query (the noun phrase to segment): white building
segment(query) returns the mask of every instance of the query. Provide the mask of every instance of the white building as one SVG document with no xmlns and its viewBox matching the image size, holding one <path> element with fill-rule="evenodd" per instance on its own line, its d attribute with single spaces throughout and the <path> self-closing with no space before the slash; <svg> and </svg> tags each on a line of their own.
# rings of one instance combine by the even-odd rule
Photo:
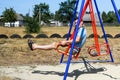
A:
<svg viewBox="0 0 120 80">
<path fill-rule="evenodd" d="M 62 22 L 53 20 L 50 20 L 50 26 L 63 26 Z"/>
<path fill-rule="evenodd" d="M 11 26 L 14 27 L 19 27 L 24 25 L 23 22 L 23 18 L 20 14 L 16 14 L 17 18 L 17 21 L 11 23 Z M 6 22 L 5 21 L 4 26 L 9 27 L 10 27 L 10 22 Z"/>
</svg>

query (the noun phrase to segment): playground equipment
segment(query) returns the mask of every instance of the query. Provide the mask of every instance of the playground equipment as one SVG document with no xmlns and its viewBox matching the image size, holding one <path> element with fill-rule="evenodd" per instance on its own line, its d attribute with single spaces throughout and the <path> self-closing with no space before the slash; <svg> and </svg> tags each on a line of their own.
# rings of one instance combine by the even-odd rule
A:
<svg viewBox="0 0 120 80">
<path fill-rule="evenodd" d="M 87 8 L 89 7 L 91 20 L 92 22 L 92 26 L 94 37 L 95 44 L 92 46 L 88 47 L 88 52 L 90 55 L 90 56 L 94 57 L 103 55 L 108 54 L 110 55 L 110 60 L 102 61 L 94 60 L 96 61 L 86 61 L 89 62 L 114 62 L 114 60 L 112 56 L 112 53 L 109 46 L 106 34 L 104 29 L 104 25 L 103 25 L 99 10 L 97 4 L 96 0 L 86 0 L 82 0 L 79 12 L 78 20 L 75 30 L 72 35 L 74 36 L 70 37 L 71 32 L 75 16 L 76 16 L 77 8 L 78 8 L 79 0 L 76 0 L 76 3 L 74 11 L 72 18 L 72 23 L 71 21 L 69 32 L 68 30 L 68 34 L 67 41 L 69 38 L 73 39 L 72 45 L 68 46 L 69 47 L 65 50 L 67 51 L 64 51 L 56 50 L 60 53 L 62 53 L 62 56 L 60 62 L 61 64 L 63 61 L 64 55 L 67 55 L 68 57 L 68 59 L 66 67 L 64 76 L 63 80 L 66 80 L 67 78 L 67 76 L 68 72 L 72 57 L 72 53 L 73 51 L 76 38 L 78 30 L 78 25 L 79 25 L 81 20 L 83 17 L 85 13 Z M 99 44 L 97 33 L 96 24 L 96 22 L 94 14 L 93 4 L 92 2 L 94 1 L 95 7 L 97 12 L 101 27 L 102 31 L 104 35 L 105 43 Z M 120 22 L 120 16 L 118 12 L 117 8 L 115 4 L 115 1 L 113 0 L 111 0 L 111 4 L 112 3 L 117 17 L 119 22 Z M 100 49 L 104 48 L 105 49 L 104 52 Z M 95 50 L 96 54 L 94 55 L 92 54 Z M 76 57 L 74 58 L 77 58 L 79 54 L 79 52 Z M 67 54 L 69 50 L 69 55 L 66 54 L 66 52 Z"/>
</svg>

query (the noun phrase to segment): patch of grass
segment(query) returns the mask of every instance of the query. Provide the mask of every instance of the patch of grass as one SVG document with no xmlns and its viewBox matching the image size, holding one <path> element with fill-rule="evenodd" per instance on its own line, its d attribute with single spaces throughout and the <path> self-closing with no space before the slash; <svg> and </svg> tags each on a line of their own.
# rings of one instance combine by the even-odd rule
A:
<svg viewBox="0 0 120 80">
<path fill-rule="evenodd" d="M 47 64 L 54 65 L 59 64 L 59 61 L 61 57 L 61 54 L 58 53 L 54 50 L 46 51 L 42 50 L 38 50 L 32 51 L 28 48 L 27 43 L 27 39 L 9 39 L 1 40 L 0 38 L 0 43 L 1 41 L 5 42 L 4 44 L 0 44 L 0 66 L 17 65 L 21 65 L 38 64 L 44 64 L 49 65 Z M 115 63 L 120 63 L 120 56 L 119 52 L 120 50 L 120 46 L 119 39 L 109 39 L 109 43 L 111 50 L 113 54 L 114 60 L 115 58 Z M 81 53 L 80 54 L 81 57 L 87 57 L 87 59 L 94 60 L 100 59 L 101 60 L 109 59 L 109 56 L 108 55 L 99 57 L 92 57 L 87 53 L 87 49 L 89 49 L 85 46 L 92 46 L 94 43 L 94 39 L 87 39 L 87 41 L 83 48 L 82 49 Z M 51 38 L 53 39 L 44 39 L 40 38 L 42 39 L 33 39 L 35 43 L 42 45 L 47 44 L 54 42 L 52 41 L 57 42 L 63 39 Z M 105 40 L 103 39 L 98 40 L 101 42 L 102 42 Z M 67 58 L 67 56 L 65 56 L 65 61 Z M 66 48 L 61 48 L 64 49 Z"/>
<path fill-rule="evenodd" d="M 30 51 L 27 44 L 27 39 L 0 39 L 0 66 L 15 65 L 20 65 L 37 64 L 49 64 L 54 65 L 59 64 L 59 61 L 61 57 L 61 54 L 57 53 L 55 50 L 47 51 L 42 50 Z M 110 47 L 112 51 L 114 59 L 115 59 L 115 63 L 120 63 L 120 40 L 118 39 L 108 39 Z M 43 33 L 49 36 L 54 33 L 57 33 L 61 35 L 62 36 L 68 32 L 69 27 L 42 27 L 42 33 Z M 80 56 L 82 56 L 87 57 L 87 58 L 92 60 L 101 59 L 108 59 L 109 57 L 110 56 L 93 57 L 92 57 L 88 55 L 86 46 L 92 46 L 94 43 L 94 39 L 87 39 L 87 41 L 82 50 L 80 54 Z M 24 27 L 18 28 L 12 28 L 0 27 L 0 34 L 5 34 L 9 35 L 17 33 L 18 34 L 23 36 L 24 35 L 25 35 L 24 31 Z M 40 39 L 33 38 L 34 42 L 41 45 L 48 44 L 49 44 L 55 41 L 56 42 L 58 42 L 64 39 L 58 38 L 38 38 Z M 120 32 L 120 28 L 118 27 L 105 27 L 106 33 L 114 35 L 119 33 Z M 93 34 L 92 29 L 91 27 L 87 27 L 86 26 L 88 35 Z M 98 33 L 100 35 L 102 35 L 100 27 L 97 27 Z M 99 39 L 100 42 L 102 42 L 105 40 L 103 39 Z M 65 56 L 65 59 L 67 59 L 67 56 Z M 33 34 L 36 35 L 38 34 Z"/>
</svg>

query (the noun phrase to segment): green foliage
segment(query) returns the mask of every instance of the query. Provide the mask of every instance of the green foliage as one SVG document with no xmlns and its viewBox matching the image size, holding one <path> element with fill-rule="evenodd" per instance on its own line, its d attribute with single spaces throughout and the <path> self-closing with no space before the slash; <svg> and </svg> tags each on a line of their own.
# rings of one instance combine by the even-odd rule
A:
<svg viewBox="0 0 120 80">
<path fill-rule="evenodd" d="M 113 12 L 115 11 L 110 11 L 107 13 L 103 12 L 102 14 L 102 18 L 104 23 L 113 23 L 117 22 L 117 18 L 115 13 Z"/>
<path fill-rule="evenodd" d="M 113 23 L 114 18 L 115 16 L 114 17 L 115 13 L 113 11 L 109 11 L 107 15 L 108 15 L 107 22 L 109 23 Z"/>
<path fill-rule="evenodd" d="M 4 22 L 13 22 L 17 20 L 16 12 L 12 9 L 14 8 L 9 8 L 11 9 L 7 9 L 3 12 L 3 16 L 4 18 L 3 17 Z"/>
<path fill-rule="evenodd" d="M 60 4 L 60 8 L 57 12 L 56 10 L 55 19 L 60 21 L 66 23 L 69 21 L 71 21 L 71 17 L 72 17 L 75 5 L 76 1 L 74 0 L 68 0 L 64 2 L 61 2 Z"/>
<path fill-rule="evenodd" d="M 39 23 L 33 18 L 28 16 L 26 16 L 25 19 L 26 24 L 26 28 L 25 28 L 27 33 L 39 33 L 40 29 Z"/>
<path fill-rule="evenodd" d="M 33 17 L 39 22 L 44 21 L 42 22 L 49 23 L 49 21 L 51 17 L 51 15 L 49 9 L 49 5 L 48 5 L 44 3 L 40 3 L 39 5 L 35 5 L 33 13 L 34 14 Z"/>
<path fill-rule="evenodd" d="M 102 18 L 104 23 L 107 22 L 107 15 L 104 11 L 102 14 Z"/>
</svg>

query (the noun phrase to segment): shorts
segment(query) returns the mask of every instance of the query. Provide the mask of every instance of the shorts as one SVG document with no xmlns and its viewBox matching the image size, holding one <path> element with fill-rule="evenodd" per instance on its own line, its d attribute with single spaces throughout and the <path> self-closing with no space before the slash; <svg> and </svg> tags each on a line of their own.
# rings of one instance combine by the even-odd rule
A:
<svg viewBox="0 0 120 80">
<path fill-rule="evenodd" d="M 82 48 L 78 48 L 76 46 L 73 50 L 72 56 L 73 55 L 75 55 L 79 53 L 81 49 Z"/>
</svg>

